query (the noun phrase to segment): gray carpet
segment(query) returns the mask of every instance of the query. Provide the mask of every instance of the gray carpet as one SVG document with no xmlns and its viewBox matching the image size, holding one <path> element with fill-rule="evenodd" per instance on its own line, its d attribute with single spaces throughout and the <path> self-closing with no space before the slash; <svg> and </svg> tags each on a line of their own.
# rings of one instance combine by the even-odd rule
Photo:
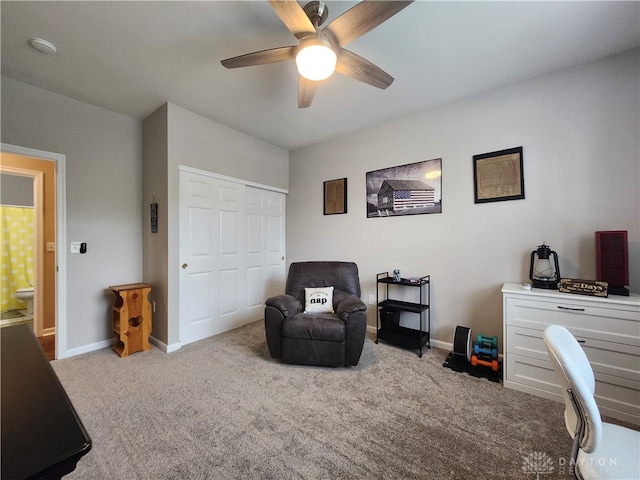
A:
<svg viewBox="0 0 640 480">
<path fill-rule="evenodd" d="M 564 464 L 570 452 L 570 440 L 562 424 L 563 405 L 505 388 L 499 384 L 441 367 L 448 352 L 432 349 L 419 359 L 414 352 L 375 342 L 369 335 L 358 367 L 335 369 L 283 365 L 268 356 L 262 321 L 191 345 L 169 355 L 155 349 L 120 359 L 110 348 L 52 363 L 93 441 L 93 448 L 68 479 L 499 479 L 570 478 Z"/>
</svg>

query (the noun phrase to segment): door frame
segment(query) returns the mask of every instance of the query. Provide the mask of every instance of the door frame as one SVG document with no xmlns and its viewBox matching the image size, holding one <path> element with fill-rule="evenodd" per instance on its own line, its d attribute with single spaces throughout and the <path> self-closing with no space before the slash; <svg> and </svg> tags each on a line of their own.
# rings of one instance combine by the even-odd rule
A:
<svg viewBox="0 0 640 480">
<path fill-rule="evenodd" d="M 34 227 L 35 247 L 36 254 L 34 264 L 35 273 L 34 277 L 35 285 L 33 285 L 35 293 L 33 299 L 33 328 L 34 334 L 38 337 L 43 336 L 43 291 L 44 261 L 43 257 L 44 247 L 43 202 L 44 201 L 43 190 L 44 175 L 42 171 L 33 170 L 4 165 L 0 165 L 0 173 L 15 176 L 30 178 L 32 181 L 33 195 Z"/>
<path fill-rule="evenodd" d="M 1 142 L 0 151 L 9 153 L 51 161 L 55 163 L 56 181 L 56 253 L 56 280 L 55 285 L 56 295 L 55 325 L 56 333 L 56 359 L 68 358 L 66 321 L 67 315 L 67 282 L 66 259 L 66 155 L 9 144 Z"/>
<path fill-rule="evenodd" d="M 179 165 L 178 170 L 196 174 L 231 182 L 275 192 L 286 194 L 288 194 L 288 190 L 281 188 L 250 181 L 213 172 L 183 165 Z"/>
</svg>

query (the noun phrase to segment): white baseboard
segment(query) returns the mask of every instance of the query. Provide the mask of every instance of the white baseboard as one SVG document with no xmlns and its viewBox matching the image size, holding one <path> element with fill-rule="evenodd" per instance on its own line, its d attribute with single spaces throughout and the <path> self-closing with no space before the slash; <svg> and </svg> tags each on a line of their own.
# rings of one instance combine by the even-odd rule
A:
<svg viewBox="0 0 640 480">
<path fill-rule="evenodd" d="M 53 335 L 56 333 L 56 329 L 55 327 L 51 327 L 49 328 L 43 329 L 41 337 L 42 336 L 48 336 Z"/>
<path fill-rule="evenodd" d="M 441 349 L 449 351 L 453 351 L 453 344 L 449 342 L 447 342 L 436 340 L 431 340 L 431 343 L 432 347 Z"/>
<path fill-rule="evenodd" d="M 440 340 L 431 339 L 431 347 L 451 351 L 453 350 L 453 343 L 449 342 L 439 341 Z M 367 331 L 375 335 L 376 331 L 376 327 L 375 326 L 367 325 Z"/>
<path fill-rule="evenodd" d="M 105 348 L 113 346 L 113 339 L 110 339 L 90 344 L 75 348 L 66 350 L 63 355 L 56 355 L 58 359 L 67 358 L 91 352 Z"/>
<path fill-rule="evenodd" d="M 110 347 L 114 344 L 114 339 L 109 339 L 80 347 L 69 349 L 61 355 L 57 355 L 58 359 L 68 358 L 79 355 Z M 181 347 L 180 343 L 167 345 L 150 335 L 149 339 L 150 343 L 161 349 L 164 353 L 170 353 L 179 350 Z"/>
<path fill-rule="evenodd" d="M 113 339 L 110 339 L 79 347 L 67 350 L 64 355 L 57 358 L 67 358 L 98 350 L 113 346 Z M 181 346 L 180 342 L 168 345 L 154 337 L 150 335 L 149 339 L 150 343 L 154 345 L 165 353 L 171 353 L 180 350 Z M 431 340 L 431 347 L 452 351 L 453 347 L 452 343 L 435 340 Z M 367 325 L 367 331 L 375 335 L 376 327 Z"/>
<path fill-rule="evenodd" d="M 149 342 L 157 347 L 166 353 L 171 353 L 180 349 L 182 344 L 178 343 L 180 342 L 172 344 L 168 345 L 163 342 L 152 336 L 149 337 Z"/>
</svg>

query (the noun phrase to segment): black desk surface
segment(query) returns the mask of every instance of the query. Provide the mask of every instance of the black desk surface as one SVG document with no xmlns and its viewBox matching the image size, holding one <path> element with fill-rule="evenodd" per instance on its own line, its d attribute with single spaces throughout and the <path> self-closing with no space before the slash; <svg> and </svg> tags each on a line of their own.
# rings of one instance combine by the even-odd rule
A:
<svg viewBox="0 0 640 480">
<path fill-rule="evenodd" d="M 74 470 L 79 459 L 91 449 L 91 440 L 30 327 L 26 325 L 17 325 L 0 329 L 1 347 L 1 416 L 0 420 L 1 440 L 1 476 L 2 480 L 25 479 L 47 479 L 58 478 Z"/>
</svg>

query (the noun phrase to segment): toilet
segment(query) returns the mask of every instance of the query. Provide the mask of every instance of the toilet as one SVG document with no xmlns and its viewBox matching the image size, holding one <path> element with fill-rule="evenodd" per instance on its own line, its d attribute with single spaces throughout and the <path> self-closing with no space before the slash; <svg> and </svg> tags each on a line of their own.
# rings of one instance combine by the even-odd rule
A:
<svg viewBox="0 0 640 480">
<path fill-rule="evenodd" d="M 33 311 L 33 301 L 34 291 L 33 287 L 27 287 L 16 290 L 15 297 L 20 300 L 27 302 L 27 313 L 32 315 Z"/>
</svg>

